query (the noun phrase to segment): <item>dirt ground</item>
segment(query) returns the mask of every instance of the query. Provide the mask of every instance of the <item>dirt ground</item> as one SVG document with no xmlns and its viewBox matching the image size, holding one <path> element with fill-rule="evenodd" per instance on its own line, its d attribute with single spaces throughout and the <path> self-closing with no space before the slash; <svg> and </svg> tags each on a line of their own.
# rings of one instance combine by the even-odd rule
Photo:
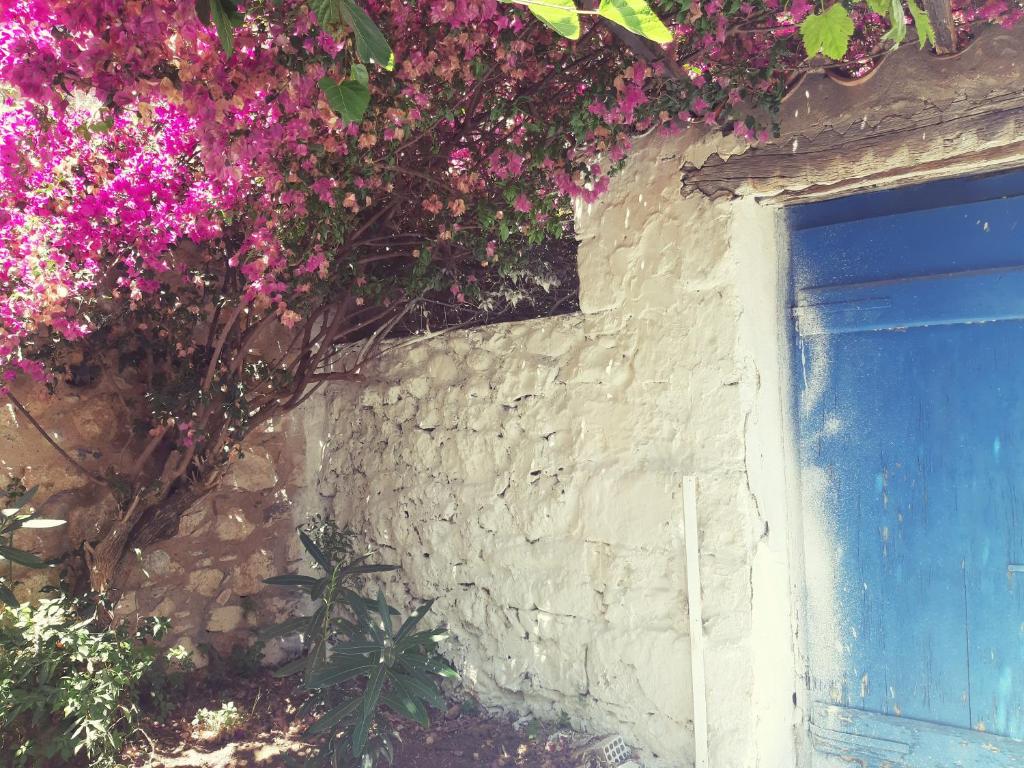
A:
<svg viewBox="0 0 1024 768">
<path fill-rule="evenodd" d="M 210 684 L 197 677 L 164 719 L 148 713 L 141 722 L 141 732 L 123 758 L 126 765 L 142 768 L 300 768 L 317 750 L 318 741 L 303 734 L 313 718 L 298 719 L 295 714 L 304 697 L 295 691 L 295 679 L 279 680 L 266 673 L 253 677 Z M 470 700 L 453 704 L 444 712 L 432 712 L 430 730 L 397 718 L 393 722 L 401 737 L 396 753 L 395 768 L 586 768 L 589 762 L 582 752 L 593 739 L 542 722 L 486 715 Z M 242 724 L 226 733 L 212 734 L 193 725 L 193 719 L 200 708 L 214 709 L 230 701 L 245 715 Z"/>
</svg>

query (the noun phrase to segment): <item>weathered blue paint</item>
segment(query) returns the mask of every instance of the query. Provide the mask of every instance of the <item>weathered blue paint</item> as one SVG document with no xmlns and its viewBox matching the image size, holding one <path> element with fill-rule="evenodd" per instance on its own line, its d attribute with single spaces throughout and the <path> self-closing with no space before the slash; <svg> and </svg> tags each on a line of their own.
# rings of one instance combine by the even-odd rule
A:
<svg viewBox="0 0 1024 768">
<path fill-rule="evenodd" d="M 805 513 L 820 515 L 835 551 L 835 585 L 807 584 L 808 591 L 834 588 L 836 627 L 806 627 L 811 635 L 831 629 L 843 645 L 833 666 L 811 659 L 812 739 L 819 750 L 873 766 L 992 766 L 1024 766 L 1024 174 L 1013 174 L 802 207 L 792 213 L 793 358 L 802 473 L 825 478 L 812 496 L 805 482 Z"/>
<path fill-rule="evenodd" d="M 993 734 L 966 729 L 952 728 L 923 721 L 818 703 L 812 706 L 810 727 L 812 741 L 818 751 L 843 758 L 853 755 L 870 765 L 895 766 L 909 765 L 918 768 L 1019 768 L 1024 767 L 1024 754 L 1018 741 Z"/>
</svg>

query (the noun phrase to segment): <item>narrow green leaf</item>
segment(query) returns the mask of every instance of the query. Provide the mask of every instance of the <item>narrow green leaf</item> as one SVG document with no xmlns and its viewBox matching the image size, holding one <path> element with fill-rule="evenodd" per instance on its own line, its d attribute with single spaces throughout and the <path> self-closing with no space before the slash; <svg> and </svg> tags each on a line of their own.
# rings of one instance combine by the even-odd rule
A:
<svg viewBox="0 0 1024 768">
<path fill-rule="evenodd" d="M 361 706 L 363 699 L 362 695 L 343 703 L 330 710 L 313 724 L 308 731 L 313 734 L 327 732 L 333 730 L 340 723 L 356 711 Z"/>
<path fill-rule="evenodd" d="M 376 24 L 353 0 L 340 0 L 339 9 L 344 22 L 352 29 L 355 38 L 357 54 L 363 61 L 376 64 L 388 71 L 394 70 L 395 61 L 392 49 Z"/>
<path fill-rule="evenodd" d="M 379 589 L 378 594 L 377 611 L 381 620 L 382 629 L 386 637 L 390 639 L 392 635 L 391 611 L 385 599 L 383 589 Z"/>
<path fill-rule="evenodd" d="M 0 557 L 31 568 L 44 568 L 48 566 L 44 561 L 32 554 L 19 549 L 6 546 L 0 546 Z"/>
<path fill-rule="evenodd" d="M 405 675 L 392 671 L 389 676 L 392 681 L 406 690 L 412 695 L 419 697 L 435 708 L 442 708 L 445 702 L 443 697 L 434 683 L 427 678 L 414 675 Z"/>
<path fill-rule="evenodd" d="M 525 5 L 533 15 L 562 37 L 573 40 L 579 39 L 581 31 L 579 15 L 573 0 L 511 0 L 518 4 Z"/>
<path fill-rule="evenodd" d="M 349 657 L 358 656 L 364 656 L 381 651 L 381 645 L 377 643 L 365 642 L 350 642 L 339 644 L 332 646 L 332 656 L 345 656 Z"/>
<path fill-rule="evenodd" d="M 299 538 L 304 547 L 322 569 L 329 573 L 332 571 L 332 565 L 318 545 L 304 532 L 299 532 Z M 330 78 L 323 78 L 320 82 L 320 86 L 323 90 L 323 84 L 325 80 L 330 80 Z"/>
<path fill-rule="evenodd" d="M 0 584 L 0 601 L 13 608 L 19 607 L 19 603 L 13 592 L 4 585 Z"/>
<path fill-rule="evenodd" d="M 35 518 L 26 520 L 22 523 L 22 527 L 29 529 L 44 529 L 58 527 L 66 524 L 66 520 L 41 518 L 43 519 Z"/>
<path fill-rule="evenodd" d="M 889 13 L 892 6 L 891 0 L 866 0 L 871 11 L 878 14 L 884 18 L 888 18 Z"/>
<path fill-rule="evenodd" d="M 274 670 L 272 674 L 276 678 L 282 678 L 290 676 L 302 670 L 305 664 L 305 657 L 299 657 L 289 662 Z"/>
<path fill-rule="evenodd" d="M 882 37 L 882 41 L 891 41 L 894 48 L 899 46 L 905 39 L 907 34 L 906 21 L 902 0 L 890 0 L 890 10 L 888 17 L 891 25 L 889 30 Z"/>
<path fill-rule="evenodd" d="M 397 565 L 350 565 L 346 568 L 342 568 L 338 575 L 346 575 L 347 578 L 350 575 L 363 575 L 367 573 L 386 573 L 390 571 L 399 569 Z"/>
<path fill-rule="evenodd" d="M 429 718 L 426 710 L 420 702 L 410 697 L 395 693 L 382 695 L 380 701 L 385 706 L 396 714 L 410 719 L 425 728 L 429 727 Z"/>
<path fill-rule="evenodd" d="M 306 617 L 294 618 L 261 629 L 258 634 L 259 639 L 263 640 L 267 640 L 307 631 L 309 628 L 309 619 Z"/>
<path fill-rule="evenodd" d="M 196 4 L 195 4 L 197 15 L 200 21 L 204 26 L 208 26 L 211 22 L 211 0 L 196 0 Z"/>
<path fill-rule="evenodd" d="M 291 586 L 308 587 L 312 588 L 318 584 L 320 580 L 309 576 L 294 574 L 287 574 L 279 576 L 271 577 L 263 580 L 264 584 L 278 586 Z"/>
<path fill-rule="evenodd" d="M 935 43 L 935 32 L 927 12 L 923 9 L 913 0 L 907 0 L 907 4 L 914 22 L 918 37 L 919 47 L 923 49 L 927 45 L 934 47 Z"/>
<path fill-rule="evenodd" d="M 363 698 L 363 704 L 357 720 L 352 732 L 352 754 L 357 757 L 361 755 L 365 746 L 370 725 L 374 717 L 384 683 L 386 668 L 383 664 L 379 664 L 372 674 L 367 684 Z"/>
<path fill-rule="evenodd" d="M 364 675 L 368 675 L 380 666 L 378 657 L 367 657 L 354 658 L 350 657 L 344 659 L 333 659 L 325 664 L 319 666 L 306 676 L 304 687 L 309 690 L 326 687 L 350 680 Z"/>
<path fill-rule="evenodd" d="M 598 10 L 598 15 L 640 36 L 660 44 L 665 44 L 672 41 L 672 33 L 650 7 L 645 0 L 601 0 Z"/>
<path fill-rule="evenodd" d="M 234 50 L 233 41 L 233 31 L 235 27 L 240 26 L 242 19 L 231 0 L 210 0 L 210 4 L 212 16 L 222 48 L 228 56 L 232 55 Z"/>
<path fill-rule="evenodd" d="M 432 599 L 422 604 L 414 610 L 401 626 L 395 638 L 396 643 L 401 641 L 411 632 L 429 611 L 435 601 Z"/>
<path fill-rule="evenodd" d="M 813 57 L 820 52 L 830 59 L 839 61 L 845 56 L 850 38 L 854 30 L 854 25 L 847 10 L 840 3 L 836 3 L 823 12 L 807 16 L 800 26 L 800 31 L 808 57 Z"/>
</svg>

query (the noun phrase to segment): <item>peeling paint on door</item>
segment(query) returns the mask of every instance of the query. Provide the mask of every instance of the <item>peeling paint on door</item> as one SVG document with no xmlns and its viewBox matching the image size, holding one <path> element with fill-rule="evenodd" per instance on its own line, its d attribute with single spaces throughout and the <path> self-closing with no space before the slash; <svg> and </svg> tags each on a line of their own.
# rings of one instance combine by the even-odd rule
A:
<svg viewBox="0 0 1024 768">
<path fill-rule="evenodd" d="M 870 767 L 1024 766 L 1024 575 L 1024 501 L 1024 239 L 1015 229 L 1024 216 L 1024 196 L 1007 194 L 1007 176 L 956 185 L 936 185 L 802 207 L 792 214 L 794 359 L 805 531 L 807 634 L 812 741 L 819 752 Z M 1008 186 L 1024 193 L 1024 174 L 1015 174 Z"/>
</svg>

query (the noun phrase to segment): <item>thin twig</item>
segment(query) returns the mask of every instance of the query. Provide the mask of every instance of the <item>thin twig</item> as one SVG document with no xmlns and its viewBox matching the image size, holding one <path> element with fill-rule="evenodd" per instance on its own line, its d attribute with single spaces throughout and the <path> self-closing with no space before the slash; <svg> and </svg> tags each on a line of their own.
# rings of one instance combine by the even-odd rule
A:
<svg viewBox="0 0 1024 768">
<path fill-rule="evenodd" d="M 54 440 L 20 401 L 16 398 L 14 394 L 8 391 L 7 396 L 16 409 L 23 414 L 30 423 L 47 442 L 71 465 L 94 482 L 100 485 L 107 485 L 106 481 L 86 468 L 69 454 Z"/>
</svg>

